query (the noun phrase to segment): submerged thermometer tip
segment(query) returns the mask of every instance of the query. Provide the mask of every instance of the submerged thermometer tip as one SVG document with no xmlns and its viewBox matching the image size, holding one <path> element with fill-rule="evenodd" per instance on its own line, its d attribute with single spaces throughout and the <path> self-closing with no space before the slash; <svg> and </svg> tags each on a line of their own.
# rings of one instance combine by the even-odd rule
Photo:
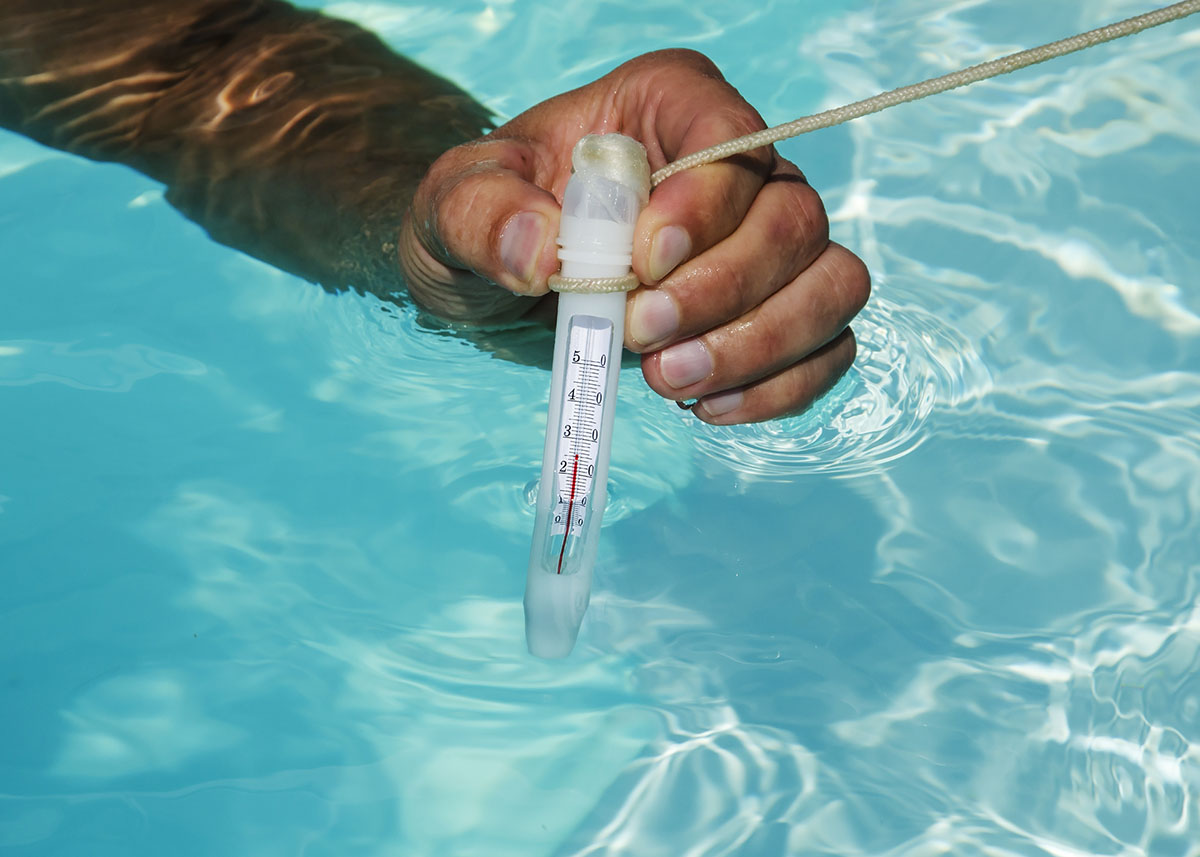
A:
<svg viewBox="0 0 1200 857">
<path fill-rule="evenodd" d="M 590 598 L 590 575 L 575 575 L 551 577 L 527 588 L 524 604 L 527 647 L 531 654 L 545 659 L 559 659 L 567 657 L 574 648 L 580 626 Z"/>
</svg>

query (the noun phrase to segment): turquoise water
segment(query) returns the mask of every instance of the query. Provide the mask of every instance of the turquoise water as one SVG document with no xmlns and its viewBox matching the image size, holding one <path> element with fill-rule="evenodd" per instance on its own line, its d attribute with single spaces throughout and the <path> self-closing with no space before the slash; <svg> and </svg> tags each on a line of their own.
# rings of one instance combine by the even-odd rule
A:
<svg viewBox="0 0 1200 857">
<path fill-rule="evenodd" d="M 6 855 L 579 855 L 1154 855 L 1200 855 L 1200 247 L 1195 217 L 1200 181 L 1200 28 L 1186 23 L 782 146 L 827 199 L 835 237 L 868 260 L 877 289 L 857 328 L 861 345 L 857 367 L 811 414 L 766 426 L 708 429 L 649 392 L 636 370 L 623 374 L 611 492 L 592 606 L 572 658 L 545 663 L 524 654 L 521 603 L 548 383 L 546 370 L 508 362 L 374 298 L 328 293 L 216 244 L 163 203 L 158 185 L 121 167 L 92 164 L 0 135 L 0 847 Z M 767 3 L 748 13 L 714 1 L 595 4 L 572 1 L 411 6 L 330 3 L 510 115 L 642 51 L 675 44 L 703 49 L 773 123 L 1145 10 L 1141 2 L 915 2 Z"/>
</svg>

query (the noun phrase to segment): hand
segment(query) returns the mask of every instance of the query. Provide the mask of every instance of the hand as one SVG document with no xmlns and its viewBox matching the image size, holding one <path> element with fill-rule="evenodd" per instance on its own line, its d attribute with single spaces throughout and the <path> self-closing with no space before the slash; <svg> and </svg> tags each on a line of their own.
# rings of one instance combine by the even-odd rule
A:
<svg viewBox="0 0 1200 857">
<path fill-rule="evenodd" d="M 855 255 L 828 240 L 828 224 L 821 201 L 796 166 L 767 148 L 672 176 L 653 191 L 635 232 L 633 268 L 644 286 L 630 294 L 625 347 L 642 354 L 642 369 L 649 386 L 669 400 L 698 399 L 692 412 L 707 423 L 720 424 L 760 421 L 800 411 L 833 385 L 853 362 L 856 345 L 848 324 L 865 303 L 870 290 L 868 270 Z M 571 148 L 586 133 L 622 132 L 646 145 L 652 171 L 683 155 L 765 127 L 761 118 L 722 77 L 711 61 L 693 51 L 669 50 L 638 57 L 591 84 L 539 104 L 478 141 L 449 150 L 434 163 L 419 186 L 402 227 L 399 254 L 410 293 L 418 304 L 444 318 L 477 322 L 499 321 L 522 316 L 547 293 L 547 278 L 557 270 L 556 247 L 560 200 L 569 175 Z"/>
</svg>

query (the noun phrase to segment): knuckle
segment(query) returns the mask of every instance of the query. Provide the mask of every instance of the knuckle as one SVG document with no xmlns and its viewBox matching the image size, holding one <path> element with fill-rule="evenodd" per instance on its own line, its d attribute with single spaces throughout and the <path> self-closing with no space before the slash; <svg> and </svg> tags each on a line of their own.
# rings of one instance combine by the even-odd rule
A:
<svg viewBox="0 0 1200 857">
<path fill-rule="evenodd" d="M 453 186 L 466 167 L 467 158 L 463 147 L 455 147 L 444 152 L 431 164 L 421 182 L 417 194 L 434 205 L 447 188 Z"/>
<path fill-rule="evenodd" d="M 725 82 L 725 78 L 715 63 L 706 55 L 696 50 L 687 48 L 667 48 L 646 53 L 625 62 L 607 76 L 656 86 L 667 85 L 670 89 L 712 81 Z"/>
<path fill-rule="evenodd" d="M 774 318 L 768 313 L 758 313 L 754 325 L 756 329 L 753 347 L 746 348 L 742 353 L 749 357 L 756 365 L 748 365 L 743 369 L 746 374 L 761 375 L 763 369 L 773 369 L 786 362 L 795 348 L 795 343 L 800 337 L 796 326 L 780 318 Z"/>
<path fill-rule="evenodd" d="M 693 334 L 712 329 L 752 311 L 761 301 L 759 277 L 750 266 L 723 259 L 716 259 L 698 269 L 685 281 L 675 287 L 680 290 L 677 303 L 684 317 L 681 324 L 681 331 Z"/>
<path fill-rule="evenodd" d="M 778 215 L 766 220 L 764 227 L 766 240 L 773 246 L 787 249 L 790 253 L 791 264 L 798 270 L 811 264 L 825 249 L 828 244 L 829 225 L 824 206 L 818 195 L 805 185 L 796 185 L 787 187 L 778 206 Z"/>
<path fill-rule="evenodd" d="M 714 116 L 725 133 L 735 136 L 742 136 L 764 130 L 767 126 L 760 114 L 747 102 L 742 98 L 735 88 L 726 83 L 728 90 L 735 98 L 727 102 Z M 770 146 L 762 146 L 744 154 L 757 160 L 773 162 L 775 156 Z"/>
<path fill-rule="evenodd" d="M 736 225 L 735 213 L 745 208 L 745 192 L 736 178 L 712 171 L 696 175 L 697 196 L 703 201 L 687 214 L 695 221 L 695 228 L 706 246 L 710 246 L 726 236 Z"/>
<path fill-rule="evenodd" d="M 760 302 L 756 281 L 746 266 L 722 265 L 718 270 L 719 281 L 722 285 L 708 318 L 702 320 L 710 326 L 736 318 L 754 309 Z"/>
<path fill-rule="evenodd" d="M 827 212 L 822 200 L 817 192 L 805 183 L 797 186 L 799 193 L 798 213 L 802 217 L 806 236 L 815 236 L 822 242 L 827 242 L 829 235 L 829 222 Z"/>
<path fill-rule="evenodd" d="M 699 51 L 688 48 L 670 48 L 654 52 L 648 55 L 656 59 L 685 66 L 708 77 L 724 80 L 723 76 L 716 64 L 706 55 Z"/>
<path fill-rule="evenodd" d="M 469 171 L 442 185 L 435 197 L 432 208 L 434 226 L 439 240 L 449 253 L 456 254 L 471 243 L 472 237 L 478 234 L 477 225 L 471 217 L 463 215 L 478 209 L 478 205 L 485 192 L 488 177 L 479 171 Z M 499 224 L 492 224 L 488 230 L 493 231 L 499 228 Z"/>
<path fill-rule="evenodd" d="M 841 245 L 831 244 L 830 248 L 834 253 L 834 266 L 833 271 L 835 284 L 838 288 L 840 298 L 851 315 L 855 314 L 863 308 L 869 299 L 871 291 L 871 275 L 865 263 L 856 255 Z"/>
<path fill-rule="evenodd" d="M 423 183 L 440 184 L 446 180 L 450 175 L 460 167 L 461 155 L 457 147 L 448 150 L 439 155 L 430 166 Z"/>
<path fill-rule="evenodd" d="M 444 152 L 430 165 L 415 194 L 432 216 L 445 215 L 450 204 L 459 205 L 464 199 L 468 202 L 479 190 L 479 183 L 486 177 L 486 173 L 495 166 L 494 147 L 484 142 L 475 141 L 454 147 Z"/>
<path fill-rule="evenodd" d="M 851 294 L 851 303 L 856 313 L 864 307 L 868 301 L 871 293 L 871 276 L 868 268 L 861 258 L 853 254 L 848 254 L 851 261 L 852 271 L 847 280 Z"/>
</svg>

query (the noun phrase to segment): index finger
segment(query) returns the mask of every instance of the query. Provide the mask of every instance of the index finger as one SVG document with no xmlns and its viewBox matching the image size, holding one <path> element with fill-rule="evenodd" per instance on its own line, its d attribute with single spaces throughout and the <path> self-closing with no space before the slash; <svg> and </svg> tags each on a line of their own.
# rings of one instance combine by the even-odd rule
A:
<svg viewBox="0 0 1200 857">
<path fill-rule="evenodd" d="M 640 216 L 635 234 L 633 268 L 643 283 L 657 284 L 680 263 L 699 254 L 731 235 L 745 216 L 772 169 L 775 159 L 772 147 L 764 147 L 745 154 L 676 174 L 654 189 L 647 206 Z M 669 161 L 766 127 L 760 115 L 722 78 L 708 59 L 696 54 L 694 61 L 676 72 L 681 79 L 659 82 L 678 94 L 659 103 L 652 121 L 660 152 Z"/>
</svg>

